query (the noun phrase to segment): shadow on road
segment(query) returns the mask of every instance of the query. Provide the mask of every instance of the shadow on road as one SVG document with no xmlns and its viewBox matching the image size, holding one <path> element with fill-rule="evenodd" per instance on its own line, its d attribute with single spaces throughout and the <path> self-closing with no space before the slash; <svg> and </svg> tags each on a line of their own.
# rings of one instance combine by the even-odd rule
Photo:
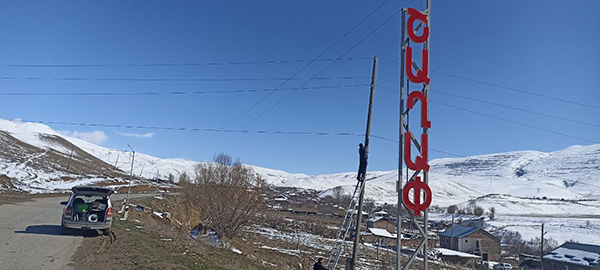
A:
<svg viewBox="0 0 600 270">
<path fill-rule="evenodd" d="M 96 230 L 69 230 L 67 234 L 61 234 L 61 225 L 33 225 L 28 227 L 23 231 L 15 231 L 15 233 L 20 234 L 38 234 L 45 235 L 68 236 L 74 236 L 91 237 L 95 237 L 100 236 Z"/>
</svg>

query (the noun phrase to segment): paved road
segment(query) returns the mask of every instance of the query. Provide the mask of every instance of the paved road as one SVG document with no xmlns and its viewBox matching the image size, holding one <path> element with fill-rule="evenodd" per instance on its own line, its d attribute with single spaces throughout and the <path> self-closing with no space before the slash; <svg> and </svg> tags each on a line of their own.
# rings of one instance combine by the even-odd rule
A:
<svg viewBox="0 0 600 270">
<path fill-rule="evenodd" d="M 60 235 L 60 222 L 62 207 L 59 203 L 68 199 L 68 196 L 62 197 L 41 198 L 31 202 L 0 205 L 0 269 L 74 269 L 71 258 L 77 249 L 87 237 L 96 237 L 97 233 L 76 233 L 72 235 Z M 114 208 L 121 205 L 117 202 L 123 199 L 124 194 L 117 194 L 112 196 Z M 135 194 L 130 197 L 151 196 L 155 194 Z"/>
</svg>

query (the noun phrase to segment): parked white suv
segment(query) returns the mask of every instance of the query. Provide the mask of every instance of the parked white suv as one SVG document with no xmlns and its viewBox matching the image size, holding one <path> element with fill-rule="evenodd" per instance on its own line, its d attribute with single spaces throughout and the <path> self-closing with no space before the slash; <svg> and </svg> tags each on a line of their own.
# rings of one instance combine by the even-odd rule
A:
<svg viewBox="0 0 600 270">
<path fill-rule="evenodd" d="M 503 262 L 499 263 L 493 266 L 493 269 L 496 270 L 511 270 L 512 268 L 511 264 L 507 263 L 501 263 Z"/>
<path fill-rule="evenodd" d="M 105 234 L 109 234 L 112 221 L 113 213 L 112 204 L 110 200 L 110 196 L 114 191 L 108 188 L 89 186 L 79 186 L 71 188 L 73 193 L 68 201 L 59 203 L 66 206 L 63 210 L 61 221 L 61 233 L 67 234 L 70 229 L 93 230 L 101 230 Z"/>
</svg>

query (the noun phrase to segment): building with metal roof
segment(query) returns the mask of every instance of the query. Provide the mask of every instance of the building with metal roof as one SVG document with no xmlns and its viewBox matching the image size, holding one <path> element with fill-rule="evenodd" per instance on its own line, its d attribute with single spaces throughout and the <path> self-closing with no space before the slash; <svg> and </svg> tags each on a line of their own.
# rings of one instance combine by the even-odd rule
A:
<svg viewBox="0 0 600 270">
<path fill-rule="evenodd" d="M 584 244 L 571 242 L 567 242 L 553 250 L 544 256 L 543 257 L 543 261 L 544 269 L 553 270 L 600 270 L 600 245 Z"/>
<path fill-rule="evenodd" d="M 500 260 L 500 240 L 496 237 L 483 229 L 479 227 L 468 227 L 455 225 L 440 234 L 440 247 L 453 250 L 476 255 L 481 256 L 485 261 L 490 260 Z"/>
</svg>

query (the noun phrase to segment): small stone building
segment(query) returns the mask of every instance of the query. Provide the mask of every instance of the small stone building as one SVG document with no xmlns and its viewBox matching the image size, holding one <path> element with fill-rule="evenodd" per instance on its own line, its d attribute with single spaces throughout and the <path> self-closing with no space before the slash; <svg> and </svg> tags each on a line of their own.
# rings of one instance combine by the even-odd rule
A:
<svg viewBox="0 0 600 270">
<path fill-rule="evenodd" d="M 440 247 L 444 248 L 477 255 L 482 257 L 484 261 L 500 261 L 500 240 L 490 233 L 481 228 L 475 227 L 466 227 L 455 225 L 440 234 Z"/>
</svg>

